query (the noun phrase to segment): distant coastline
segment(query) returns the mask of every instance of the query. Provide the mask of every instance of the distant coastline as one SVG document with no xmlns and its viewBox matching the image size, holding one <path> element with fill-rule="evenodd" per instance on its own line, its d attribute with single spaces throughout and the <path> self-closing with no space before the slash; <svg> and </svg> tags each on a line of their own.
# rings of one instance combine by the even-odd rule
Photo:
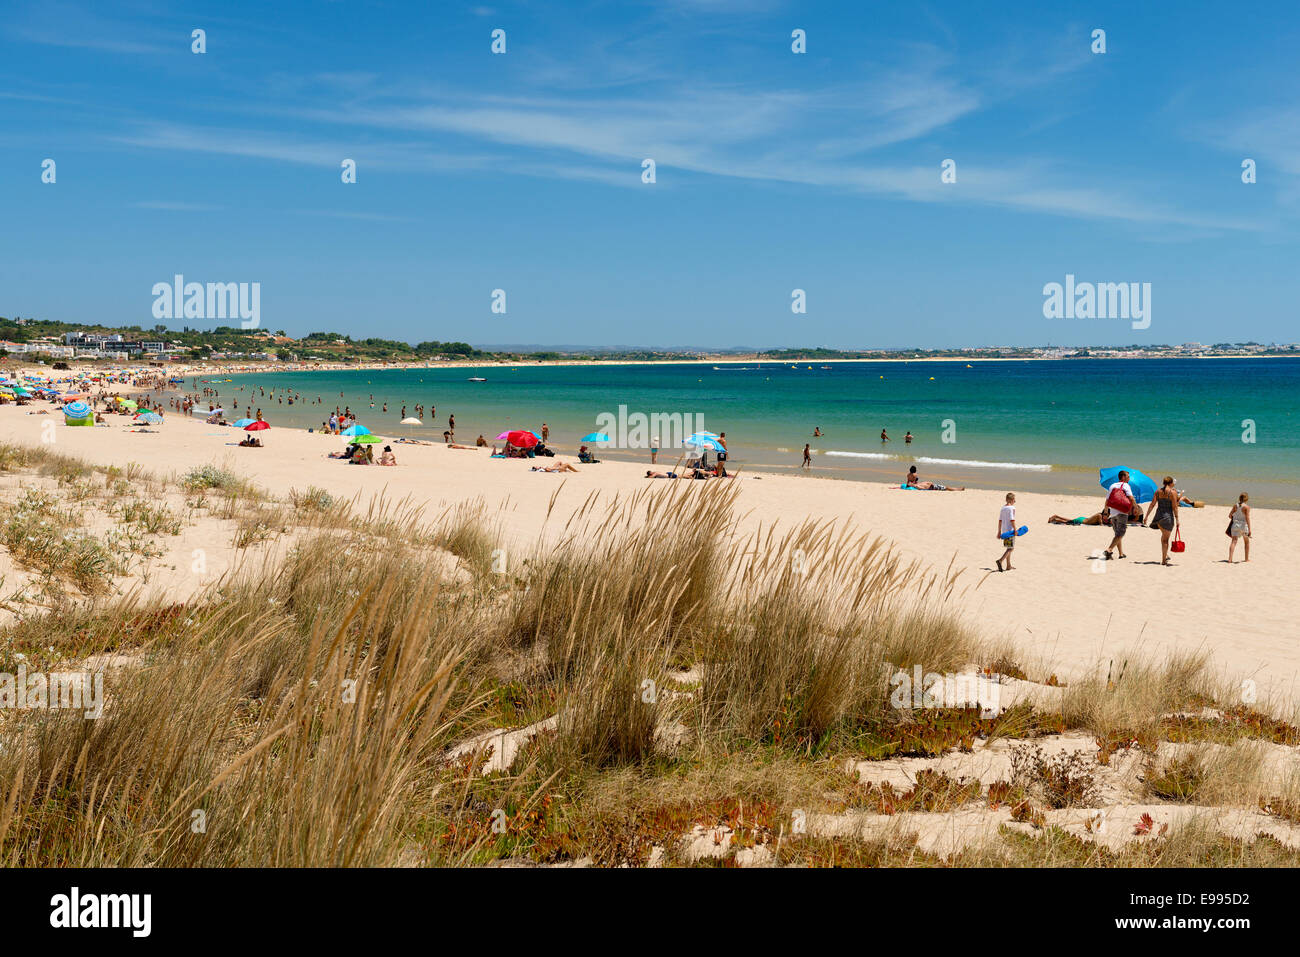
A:
<svg viewBox="0 0 1300 957">
<path fill-rule="evenodd" d="M 645 359 L 494 359 L 415 362 L 284 362 L 272 360 L 240 363 L 179 361 L 163 363 L 170 373 L 181 375 L 215 375 L 256 373 L 366 371 L 463 368 L 472 369 L 525 367 L 599 367 L 689 365 L 749 365 L 781 366 L 811 364 L 924 363 L 1050 362 L 1124 359 L 1128 361 L 1163 360 L 1173 357 L 1164 355 L 1094 355 L 1073 357 L 1047 356 L 1001 357 L 953 356 L 905 358 L 824 358 L 780 359 L 729 356 L 724 357 Z M 1217 354 L 1177 356 L 1186 359 L 1223 360 L 1300 359 L 1300 354 L 1269 354 L 1247 355 Z M 124 365 L 137 367 L 148 363 L 136 361 Z M 95 363 L 71 363 L 96 368 Z M 37 368 L 24 363 L 24 368 Z"/>
</svg>

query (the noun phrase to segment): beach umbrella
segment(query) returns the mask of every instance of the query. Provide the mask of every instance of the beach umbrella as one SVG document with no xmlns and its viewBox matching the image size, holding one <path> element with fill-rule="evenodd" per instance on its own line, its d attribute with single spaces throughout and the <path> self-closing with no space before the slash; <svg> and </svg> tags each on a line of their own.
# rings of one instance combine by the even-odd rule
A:
<svg viewBox="0 0 1300 957">
<path fill-rule="evenodd" d="M 519 430 L 506 433 L 505 440 L 515 447 L 527 449 L 535 447 L 540 440 L 536 434 L 530 431 Z"/>
<path fill-rule="evenodd" d="M 250 418 L 241 418 L 232 423 L 234 427 L 240 428 L 244 428 L 257 420 Z"/>
<path fill-rule="evenodd" d="M 715 451 L 723 451 L 723 446 L 715 439 L 705 437 L 698 433 L 687 438 L 682 444 L 686 447 L 696 449 L 711 449 Z"/>
<path fill-rule="evenodd" d="M 356 437 L 352 440 L 356 444 L 376 444 L 385 441 L 383 438 L 369 433 Z"/>
<path fill-rule="evenodd" d="M 603 433 L 593 431 L 579 440 L 584 443 L 589 442 L 595 443 L 600 442 L 607 442 L 611 441 L 609 436 Z"/>
<path fill-rule="evenodd" d="M 1099 469 L 1100 484 L 1104 489 L 1119 481 L 1118 476 L 1119 471 L 1126 471 L 1130 474 L 1129 482 L 1138 503 L 1151 501 L 1158 487 L 1152 479 L 1139 470 L 1131 467 L 1111 467 Z"/>
<path fill-rule="evenodd" d="M 409 416 L 401 420 L 400 424 L 407 425 L 421 425 L 422 423 L 420 419 L 415 417 L 409 417 Z"/>
<path fill-rule="evenodd" d="M 135 416 L 133 421 L 142 422 L 146 424 L 161 424 L 164 420 L 163 416 L 151 411 L 145 411 Z"/>
<path fill-rule="evenodd" d="M 370 430 L 366 427 L 358 424 L 349 427 L 341 432 L 340 434 L 344 436 L 359 436 L 370 435 Z"/>
<path fill-rule="evenodd" d="M 248 425 L 243 427 L 245 431 L 259 431 L 269 429 L 269 424 L 262 420 L 256 420 Z"/>
<path fill-rule="evenodd" d="M 94 419 L 91 409 L 83 402 L 76 401 L 64 405 L 65 425 L 72 426 L 94 426 Z"/>
<path fill-rule="evenodd" d="M 721 437 L 717 434 L 709 431 L 697 431 L 687 438 L 684 444 L 700 444 L 704 440 L 718 441 Z"/>
</svg>

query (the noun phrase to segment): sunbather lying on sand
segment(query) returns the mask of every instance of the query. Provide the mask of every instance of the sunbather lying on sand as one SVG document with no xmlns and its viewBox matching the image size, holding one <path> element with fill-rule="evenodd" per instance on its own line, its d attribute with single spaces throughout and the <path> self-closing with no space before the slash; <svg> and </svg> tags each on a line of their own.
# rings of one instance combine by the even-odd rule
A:
<svg viewBox="0 0 1300 957">
<path fill-rule="evenodd" d="M 1099 512 L 1089 517 L 1079 516 L 1073 519 L 1058 515 L 1051 515 L 1048 520 L 1049 524 L 1080 525 L 1084 525 L 1095 526 L 1103 524 L 1102 512 Z"/>
<path fill-rule="evenodd" d="M 675 479 L 679 478 L 700 479 L 706 479 L 713 477 L 713 473 L 696 468 L 691 468 L 680 474 L 673 472 L 663 472 L 647 471 L 646 478 L 664 478 Z"/>
<path fill-rule="evenodd" d="M 537 472 L 579 472 L 576 468 L 568 463 L 560 462 L 548 467 L 533 466 L 530 471 Z"/>
<path fill-rule="evenodd" d="M 901 487 L 922 490 L 937 490 L 942 491 L 946 490 L 961 491 L 966 489 L 963 487 L 953 487 L 926 481 L 920 481 L 916 467 L 912 466 L 909 470 L 906 478 L 902 482 Z"/>
</svg>

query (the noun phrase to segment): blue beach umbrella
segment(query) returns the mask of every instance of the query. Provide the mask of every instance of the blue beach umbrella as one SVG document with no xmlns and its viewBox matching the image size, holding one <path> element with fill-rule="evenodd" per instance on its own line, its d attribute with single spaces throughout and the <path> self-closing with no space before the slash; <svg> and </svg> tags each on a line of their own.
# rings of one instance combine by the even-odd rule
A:
<svg viewBox="0 0 1300 957">
<path fill-rule="evenodd" d="M 358 424 L 351 426 L 339 433 L 344 436 L 358 436 L 371 434 L 371 430 L 364 426 Z"/>
<path fill-rule="evenodd" d="M 164 417 L 152 411 L 145 411 L 135 416 L 133 421 L 149 424 L 160 424 L 164 421 Z"/>
<path fill-rule="evenodd" d="M 683 445 L 690 448 L 703 449 L 711 449 L 715 451 L 722 451 L 723 447 L 718 440 L 718 437 L 712 433 L 702 432 L 697 432 L 688 437 L 684 440 Z"/>
<path fill-rule="evenodd" d="M 84 402 L 75 401 L 66 404 L 63 409 L 65 417 L 65 426 L 77 426 L 92 427 L 94 423 L 92 411 Z"/>
<path fill-rule="evenodd" d="M 233 424 L 233 426 L 239 428 L 243 428 L 257 420 L 249 418 L 242 418 L 237 420 Z"/>
<path fill-rule="evenodd" d="M 1099 469 L 1100 484 L 1103 488 L 1107 488 L 1119 481 L 1118 475 L 1119 471 L 1127 471 L 1130 477 L 1129 482 L 1138 503 L 1151 501 L 1158 487 L 1152 479 L 1139 470 L 1131 467 L 1112 467 Z"/>
<path fill-rule="evenodd" d="M 611 440 L 607 434 L 598 432 L 592 432 L 580 439 L 580 441 L 585 443 L 590 442 L 594 443 L 603 442 L 610 442 Z"/>
</svg>

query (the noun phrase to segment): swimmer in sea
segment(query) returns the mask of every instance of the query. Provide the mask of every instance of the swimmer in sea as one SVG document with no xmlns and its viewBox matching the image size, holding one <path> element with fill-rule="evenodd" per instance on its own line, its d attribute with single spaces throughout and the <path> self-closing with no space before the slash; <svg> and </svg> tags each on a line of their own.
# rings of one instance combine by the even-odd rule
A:
<svg viewBox="0 0 1300 957">
<path fill-rule="evenodd" d="M 882 444 L 889 442 L 890 440 L 887 434 L 887 429 L 882 428 L 881 436 L 881 440 Z"/>
</svg>

